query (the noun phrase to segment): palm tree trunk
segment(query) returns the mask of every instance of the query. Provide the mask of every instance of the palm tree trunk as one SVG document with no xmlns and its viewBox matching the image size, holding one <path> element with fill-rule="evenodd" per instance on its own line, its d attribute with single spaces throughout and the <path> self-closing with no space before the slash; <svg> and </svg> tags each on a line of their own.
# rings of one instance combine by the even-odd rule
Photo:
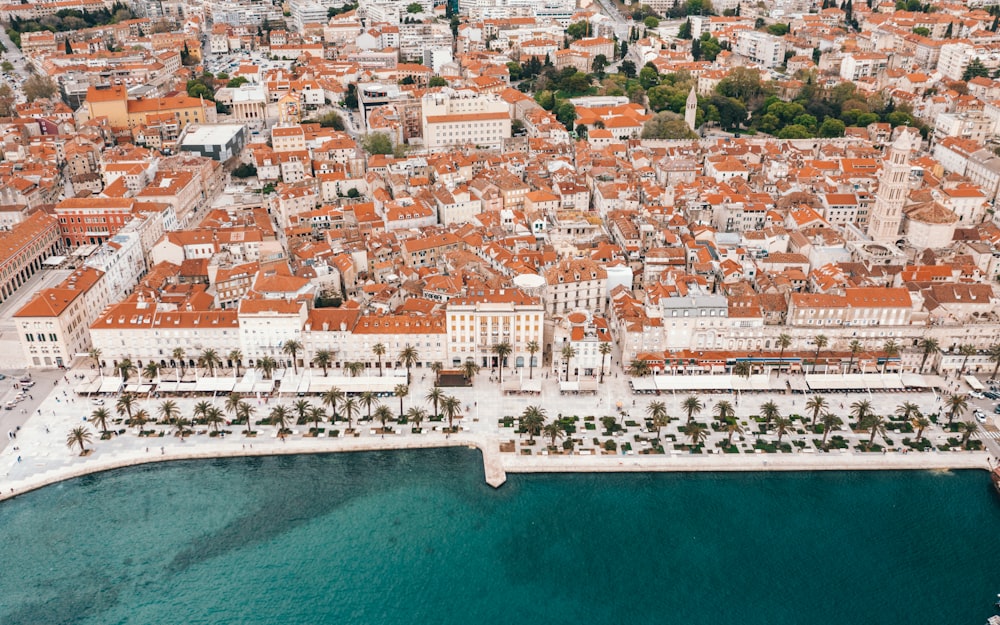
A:
<svg viewBox="0 0 1000 625">
<path fill-rule="evenodd" d="M 917 433 L 916 442 L 920 443 L 924 429 L 925 428 L 919 428 Z"/>
<path fill-rule="evenodd" d="M 730 431 L 727 438 L 727 444 L 726 446 L 728 447 L 732 445 L 732 439 L 734 432 L 735 431 Z"/>
<path fill-rule="evenodd" d="M 852 352 L 850 357 L 849 362 L 847 373 L 849 373 L 852 371 L 855 354 Z"/>
<path fill-rule="evenodd" d="M 529 380 L 534 378 L 533 377 L 533 355 L 529 355 Z"/>
<path fill-rule="evenodd" d="M 929 356 L 929 353 L 925 352 L 922 359 L 920 367 L 920 371 L 921 375 L 923 374 L 926 362 Z"/>
<path fill-rule="evenodd" d="M 786 348 L 782 347 L 779 353 L 778 373 L 778 377 L 782 376 L 781 375 L 783 363 L 783 356 L 785 349 Z"/>
<path fill-rule="evenodd" d="M 826 428 L 825 427 L 824 434 L 821 445 L 825 450 L 827 447 L 827 440 L 829 433 L 830 429 Z"/>
</svg>

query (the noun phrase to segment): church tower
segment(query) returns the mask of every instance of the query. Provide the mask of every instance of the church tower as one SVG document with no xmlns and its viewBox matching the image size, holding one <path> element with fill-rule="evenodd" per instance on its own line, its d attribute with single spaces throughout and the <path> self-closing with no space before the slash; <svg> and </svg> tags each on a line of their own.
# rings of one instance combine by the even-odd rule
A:
<svg viewBox="0 0 1000 625">
<path fill-rule="evenodd" d="M 697 98 L 694 85 L 693 85 L 686 102 L 685 115 L 685 121 L 692 131 L 696 131 Z"/>
<path fill-rule="evenodd" d="M 887 156 L 884 160 L 878 188 L 868 224 L 868 235 L 876 243 L 893 243 L 898 239 L 903 207 L 907 197 L 910 168 L 909 161 L 910 154 L 913 149 L 913 139 L 909 130 L 904 130 L 889 148 Z"/>
</svg>

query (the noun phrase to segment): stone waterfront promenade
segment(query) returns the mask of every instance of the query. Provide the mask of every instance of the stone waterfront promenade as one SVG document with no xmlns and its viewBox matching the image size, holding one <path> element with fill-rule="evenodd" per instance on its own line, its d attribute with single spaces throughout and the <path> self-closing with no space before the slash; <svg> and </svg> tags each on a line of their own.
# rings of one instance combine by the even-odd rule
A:
<svg viewBox="0 0 1000 625">
<path fill-rule="evenodd" d="M 989 459 L 998 457 L 997 432 L 991 420 L 972 440 L 982 440 L 984 451 L 938 450 L 961 436 L 937 426 L 928 427 L 922 436 L 936 447 L 925 452 L 902 451 L 901 440 L 916 435 L 887 431 L 891 446 L 879 436 L 884 451 L 864 452 L 858 447 L 869 440 L 868 432 L 853 432 L 847 427 L 851 403 L 865 399 L 879 414 L 892 415 L 903 402 L 915 402 L 926 415 L 941 410 L 942 398 L 933 392 L 825 394 L 830 411 L 842 417 L 845 425 L 833 433 L 843 438 L 841 447 L 824 452 L 815 442 L 822 437 L 806 430 L 808 395 L 775 393 L 696 395 L 705 407 L 695 420 L 711 423 L 714 405 L 721 400 L 732 403 L 745 431 L 733 438 L 739 453 L 723 453 L 719 447 L 728 434 L 710 429 L 701 454 L 685 450 L 683 395 L 632 395 L 623 374 L 608 376 L 597 395 L 560 395 L 555 379 L 535 370 L 542 379 L 541 396 L 504 396 L 487 372 L 478 376 L 473 387 L 444 389 L 462 402 L 462 417 L 455 422 L 461 429 L 450 435 L 441 430 L 448 423 L 423 421 L 422 433 L 413 433 L 412 424 L 390 424 L 394 432 L 381 434 L 377 420 L 355 423 L 356 436 L 305 437 L 312 424 L 291 425 L 292 433 L 282 440 L 273 425 L 255 425 L 256 437 L 247 437 L 244 426 L 225 426 L 227 437 L 209 437 L 207 426 L 194 426 L 195 434 L 181 441 L 167 425 L 146 425 L 164 436 L 140 437 L 121 422 L 109 428 L 124 432 L 102 441 L 95 426 L 85 419 L 98 407 L 91 398 L 76 397 L 67 383 L 33 391 L 49 395 L 0 453 L 0 499 L 12 497 L 49 484 L 92 473 L 153 462 L 223 457 L 413 449 L 466 446 L 482 451 L 485 481 L 496 488 L 505 483 L 507 473 L 564 472 L 734 471 L 989 469 Z M 562 440 L 550 451 L 548 439 L 536 435 L 533 445 L 508 417 L 517 417 L 529 406 L 543 407 L 550 421 L 560 415 L 578 417 L 572 452 L 562 451 Z M 784 416 L 802 415 L 782 441 L 791 446 L 768 453 L 758 447 L 777 443 L 774 431 L 760 432 L 752 418 L 765 401 L 774 401 Z M 657 434 L 647 427 L 647 405 L 661 400 L 674 420 L 659 433 L 664 453 L 647 453 Z M 264 419 L 277 402 L 289 409 L 301 398 L 320 406 L 320 397 L 277 396 L 268 400 L 247 397 L 256 410 L 255 420 Z M 403 407 L 418 405 L 432 412 L 425 397 L 432 386 L 428 376 L 416 371 Z M 68 431 L 83 424 L 94 435 L 86 457 L 65 445 Z M 185 417 L 190 418 L 197 401 L 209 401 L 222 409 L 225 396 L 174 399 Z M 142 395 L 138 403 L 155 418 L 162 399 Z M 603 435 L 599 419 L 610 416 L 623 426 L 611 436 Z M 399 411 L 399 398 L 386 397 L 381 400 L 396 415 Z M 320 424 L 327 432 L 346 429 L 345 422 Z M 103 406 L 115 416 L 115 397 L 108 396 Z M 616 442 L 614 451 L 607 449 L 609 439 Z M 597 427 L 585 429 L 586 418 Z"/>
</svg>

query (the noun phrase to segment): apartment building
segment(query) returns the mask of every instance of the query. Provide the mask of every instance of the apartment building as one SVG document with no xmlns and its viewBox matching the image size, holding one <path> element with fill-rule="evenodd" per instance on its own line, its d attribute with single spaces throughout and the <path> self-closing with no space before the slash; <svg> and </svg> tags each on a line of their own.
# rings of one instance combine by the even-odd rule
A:
<svg viewBox="0 0 1000 625">
<path fill-rule="evenodd" d="M 39 210 L 13 226 L 8 230 L 0 230 L 0 302 L 6 301 L 14 292 L 36 272 L 42 268 L 45 260 L 59 251 L 62 247 L 58 220 Z"/>
<path fill-rule="evenodd" d="M 768 68 L 773 68 L 783 64 L 786 47 L 785 38 L 754 30 L 742 30 L 737 33 L 733 52 L 755 64 Z"/>
<path fill-rule="evenodd" d="M 525 367 L 531 355 L 527 349 L 529 343 L 534 342 L 540 346 L 544 346 L 545 309 L 540 299 L 529 296 L 519 290 L 501 290 L 484 291 L 461 298 L 454 298 L 449 301 L 446 309 L 448 345 L 451 366 L 457 367 L 469 359 L 483 367 L 491 368 L 498 365 L 497 357 L 492 351 L 494 344 L 507 343 L 513 350 L 507 361 L 506 366 Z"/>
<path fill-rule="evenodd" d="M 468 145 L 497 149 L 502 148 L 503 140 L 511 137 L 511 123 L 509 107 L 506 101 L 493 94 L 476 94 L 446 89 L 440 92 L 426 94 L 422 100 L 421 126 L 425 147 L 431 151 L 440 151 L 450 147 Z"/>
<path fill-rule="evenodd" d="M 605 309 L 605 298 L 607 290 L 607 271 L 595 261 L 585 258 L 563 260 L 545 272 L 546 291 L 545 296 L 546 311 L 551 315 L 568 313 L 577 310 L 600 312 Z"/>
</svg>

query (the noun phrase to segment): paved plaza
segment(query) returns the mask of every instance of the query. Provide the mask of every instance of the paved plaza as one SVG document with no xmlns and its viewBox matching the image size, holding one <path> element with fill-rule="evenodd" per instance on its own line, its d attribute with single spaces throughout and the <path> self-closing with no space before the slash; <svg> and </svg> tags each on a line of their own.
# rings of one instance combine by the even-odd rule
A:
<svg viewBox="0 0 1000 625">
<path fill-rule="evenodd" d="M 505 472 L 569 471 L 938 468 L 988 468 L 987 458 L 1000 455 L 993 412 L 972 440 L 982 440 L 986 451 L 937 451 L 962 436 L 935 426 L 928 427 L 923 436 L 935 446 L 933 451 L 903 453 L 902 439 L 916 434 L 887 433 L 892 445 L 877 437 L 876 441 L 885 451 L 863 452 L 856 448 L 870 438 L 868 432 L 853 432 L 847 427 L 851 403 L 867 399 L 878 414 L 891 416 L 904 401 L 915 402 L 926 416 L 941 411 L 942 398 L 933 392 L 824 393 L 830 411 L 843 419 L 845 425 L 832 435 L 844 437 L 846 448 L 824 452 L 815 444 L 822 436 L 806 431 L 808 394 L 771 392 L 735 393 L 702 393 L 697 395 L 704 407 L 695 420 L 710 427 L 716 402 L 729 400 L 745 433 L 733 435 L 736 453 L 723 453 L 719 447 L 729 433 L 710 428 L 699 453 L 691 453 L 683 427 L 687 418 L 682 403 L 689 393 L 633 395 L 626 375 L 615 371 L 606 376 L 597 394 L 561 394 L 553 373 L 537 369 L 533 372 L 541 381 L 541 395 L 503 395 L 494 373 L 480 372 L 473 386 L 442 389 L 462 402 L 459 432 L 444 433 L 447 422 L 423 422 L 423 433 L 413 433 L 411 424 L 389 424 L 394 432 L 381 434 L 378 421 L 355 423 L 356 437 L 343 437 L 346 423 L 324 423 L 325 437 L 304 437 L 312 424 L 291 426 L 292 434 L 282 441 L 273 425 L 256 425 L 257 437 L 247 438 L 243 426 L 226 426 L 229 436 L 209 437 L 207 426 L 194 426 L 195 433 L 182 441 L 169 425 L 146 425 L 164 436 L 141 437 L 115 415 L 115 396 L 103 397 L 104 406 L 115 418 L 114 431 L 125 431 L 105 441 L 86 419 L 97 406 L 95 398 L 77 396 L 73 390 L 86 383 L 73 376 L 97 376 L 88 366 L 64 373 L 65 377 L 41 376 L 33 390 L 40 404 L 7 439 L 0 455 L 0 488 L 4 497 L 72 476 L 120 466 L 182 458 L 469 445 L 483 450 L 488 480 L 498 486 Z M 530 405 L 544 408 L 548 420 L 576 416 L 573 451 L 565 452 L 559 439 L 556 449 L 548 450 L 549 441 L 538 435 L 530 446 L 528 434 L 519 433 L 516 420 Z M 774 448 L 778 438 L 773 428 L 765 434 L 753 419 L 765 401 L 774 401 L 782 416 L 803 415 L 782 438 L 786 452 Z M 425 397 L 432 387 L 431 372 L 415 368 L 404 410 L 415 404 L 433 412 Z M 255 421 L 263 419 L 278 402 L 290 409 L 299 396 L 279 395 L 269 398 L 245 397 L 256 408 Z M 70 429 L 83 425 L 92 431 L 91 454 L 83 456 L 65 444 Z M 661 429 L 658 453 L 656 435 L 646 420 L 648 405 L 662 400 L 672 421 Z M 184 416 L 190 419 L 197 401 L 209 401 L 224 410 L 225 395 L 174 398 Z M 162 398 L 139 394 L 139 406 L 156 418 Z M 381 401 L 397 416 L 400 399 L 386 396 Z M 621 430 L 607 434 L 601 417 L 611 417 Z M 297 385 L 295 373 L 286 371 L 282 386 Z M 320 406 L 318 395 L 304 398 Z M 338 438 L 328 436 L 334 428 L 342 433 Z M 504 376 L 523 374 L 508 368 Z M 298 375 L 322 376 L 318 370 Z"/>
</svg>

